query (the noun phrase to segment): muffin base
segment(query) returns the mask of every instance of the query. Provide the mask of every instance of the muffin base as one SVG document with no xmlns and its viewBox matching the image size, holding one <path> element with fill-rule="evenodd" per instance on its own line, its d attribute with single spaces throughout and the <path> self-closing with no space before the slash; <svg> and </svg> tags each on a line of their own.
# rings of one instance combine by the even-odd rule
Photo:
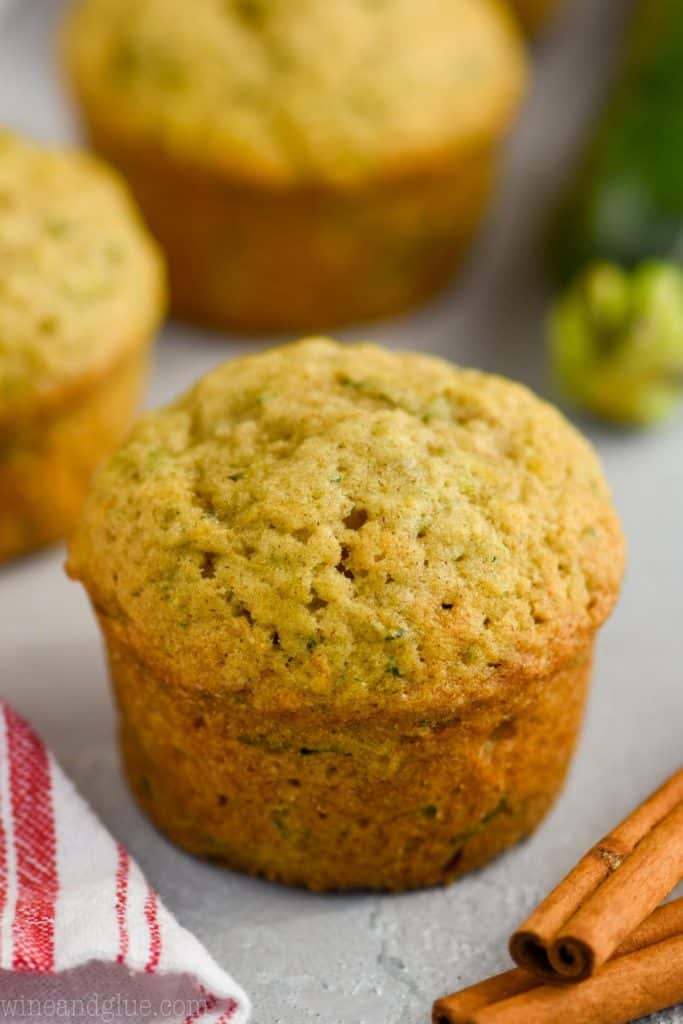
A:
<svg viewBox="0 0 683 1024">
<path fill-rule="evenodd" d="M 464 254 L 484 212 L 490 194 L 498 147 L 488 141 L 476 143 L 467 151 L 435 159 L 431 166 L 359 187 L 320 187 L 257 185 L 181 163 L 164 153 L 121 139 L 91 114 L 88 127 L 93 146 L 124 173 L 152 231 L 165 250 L 169 265 L 173 312 L 187 319 L 248 332 L 320 329 L 395 313 L 422 301 L 447 282 Z"/>
<path fill-rule="evenodd" d="M 316 890 L 362 888 L 399 890 L 446 883 L 482 864 L 532 831 L 552 805 L 563 783 L 579 729 L 591 665 L 593 638 L 551 677 L 509 685 L 500 699 L 474 703 L 459 714 L 431 721 L 393 718 L 379 710 L 350 722 L 312 711 L 258 716 L 226 695 L 186 688 L 154 675 L 123 639 L 118 622 L 98 612 L 107 645 L 110 670 L 119 710 L 121 751 L 129 785 L 144 811 L 169 838 L 192 853 L 218 860 L 233 869 Z"/>
<path fill-rule="evenodd" d="M 139 401 L 148 360 L 148 345 L 129 352 L 116 366 L 85 391 L 69 396 L 69 400 L 27 419 L 20 424 L 0 428 L 0 561 L 21 555 L 68 535 L 77 520 L 90 478 L 100 462 L 118 446 L 129 428 Z"/>
</svg>

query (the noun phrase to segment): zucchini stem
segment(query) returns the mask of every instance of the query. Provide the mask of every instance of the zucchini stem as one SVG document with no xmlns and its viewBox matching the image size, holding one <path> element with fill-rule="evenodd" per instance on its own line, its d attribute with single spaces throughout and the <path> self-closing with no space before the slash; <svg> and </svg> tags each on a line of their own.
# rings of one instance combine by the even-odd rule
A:
<svg viewBox="0 0 683 1024">
<path fill-rule="evenodd" d="M 648 261 L 629 271 L 611 263 L 598 263 L 589 267 L 555 301 L 551 309 L 549 331 L 552 366 L 556 384 L 575 405 L 606 421 L 627 426 L 646 426 L 659 422 L 672 414 L 683 391 L 683 271 L 674 263 Z"/>
</svg>

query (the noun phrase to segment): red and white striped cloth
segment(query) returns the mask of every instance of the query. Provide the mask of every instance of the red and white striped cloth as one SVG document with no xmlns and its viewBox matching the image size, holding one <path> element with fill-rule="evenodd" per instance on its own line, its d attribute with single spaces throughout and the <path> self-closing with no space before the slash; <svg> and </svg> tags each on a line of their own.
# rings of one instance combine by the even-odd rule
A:
<svg viewBox="0 0 683 1024">
<path fill-rule="evenodd" d="M 136 863 L 102 826 L 30 727 L 14 710 L 0 700 L 0 1021 L 27 1020 L 46 1023 L 64 1019 L 134 1024 L 152 1019 L 158 1024 L 245 1024 L 251 1014 L 248 998 L 232 978 L 219 967 L 195 937 L 177 923 L 145 879 Z"/>
</svg>

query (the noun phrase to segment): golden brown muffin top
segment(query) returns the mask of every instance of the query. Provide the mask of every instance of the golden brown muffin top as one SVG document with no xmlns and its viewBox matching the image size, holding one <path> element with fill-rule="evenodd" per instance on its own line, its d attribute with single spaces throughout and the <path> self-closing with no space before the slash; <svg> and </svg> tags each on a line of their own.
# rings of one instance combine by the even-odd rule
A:
<svg viewBox="0 0 683 1024">
<path fill-rule="evenodd" d="M 100 375 L 128 348 L 145 341 L 159 319 L 163 298 L 163 277 L 160 259 L 118 177 L 93 158 L 73 151 L 45 148 L 7 132 L 0 132 L 0 422 L 34 411 L 47 402 L 56 401 L 80 381 Z"/>
<path fill-rule="evenodd" d="M 622 536 L 598 460 L 589 445 L 557 411 L 519 384 L 422 355 L 395 353 L 367 344 L 341 346 L 327 339 L 310 339 L 221 365 L 170 406 L 148 415 L 97 478 L 70 553 L 69 572 L 84 581 L 94 601 L 156 672 L 189 687 L 249 700 L 261 708 L 293 708 L 311 701 L 360 713 L 372 707 L 442 709 L 495 691 L 502 681 L 543 674 L 571 656 L 605 618 L 615 601 L 622 573 Z"/>
<path fill-rule="evenodd" d="M 186 160 L 265 180 L 354 180 L 433 160 L 435 154 L 490 139 L 504 128 L 517 105 L 525 76 L 525 52 L 512 16 L 495 0 L 170 0 L 78 0 L 67 26 L 68 58 L 79 94 L 94 114 L 120 136 L 159 145 Z"/>
</svg>

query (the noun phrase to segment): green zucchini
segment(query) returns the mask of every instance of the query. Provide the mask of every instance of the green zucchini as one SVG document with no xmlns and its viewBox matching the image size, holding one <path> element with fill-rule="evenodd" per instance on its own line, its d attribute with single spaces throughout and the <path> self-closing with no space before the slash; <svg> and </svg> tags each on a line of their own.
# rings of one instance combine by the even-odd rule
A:
<svg viewBox="0 0 683 1024">
<path fill-rule="evenodd" d="M 667 416 L 675 406 L 683 385 L 683 0 L 639 0 L 615 86 L 582 162 L 577 180 L 561 205 L 551 238 L 549 261 L 561 293 L 553 305 L 550 321 L 551 354 L 557 381 L 577 404 L 609 420 L 630 424 L 648 424 Z"/>
</svg>

